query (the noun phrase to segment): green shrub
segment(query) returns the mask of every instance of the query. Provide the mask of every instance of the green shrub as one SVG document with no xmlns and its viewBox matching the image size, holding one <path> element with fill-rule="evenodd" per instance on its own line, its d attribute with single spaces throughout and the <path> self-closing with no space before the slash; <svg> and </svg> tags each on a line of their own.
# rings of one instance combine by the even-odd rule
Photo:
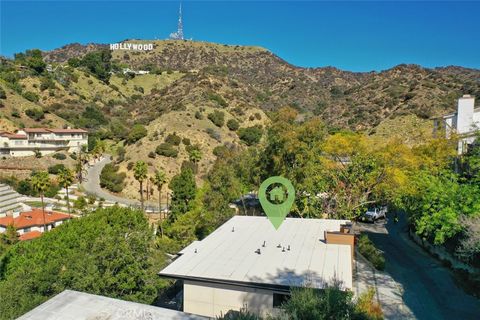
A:
<svg viewBox="0 0 480 320">
<path fill-rule="evenodd" d="M 44 119 L 44 111 L 41 109 L 35 108 L 31 108 L 33 109 L 27 109 L 25 112 L 26 115 L 32 119 L 36 121 L 40 121 L 40 120 Z"/>
<path fill-rule="evenodd" d="M 372 242 L 367 235 L 364 234 L 360 236 L 358 243 L 358 247 L 359 251 L 367 260 L 371 262 L 376 269 L 380 270 L 384 270 L 385 266 L 385 259 L 382 252 L 376 248 Z"/>
<path fill-rule="evenodd" d="M 208 95 L 208 99 L 215 102 L 219 105 L 224 108 L 228 106 L 228 103 L 219 95 L 212 92 L 209 92 Z"/>
<path fill-rule="evenodd" d="M 45 196 L 50 198 L 54 198 L 60 190 L 61 188 L 58 184 L 54 183 L 50 183 L 50 184 L 45 192 Z"/>
<path fill-rule="evenodd" d="M 49 77 L 42 77 L 40 80 L 40 90 L 43 91 L 47 90 L 48 89 L 55 89 L 55 84 L 53 80 Z"/>
<path fill-rule="evenodd" d="M 262 136 L 263 132 L 262 128 L 259 126 L 251 126 L 253 127 L 243 128 L 239 129 L 238 134 L 239 138 L 243 141 L 249 146 L 257 144 L 260 140 Z"/>
<path fill-rule="evenodd" d="M 39 96 L 36 94 L 32 92 L 28 91 L 23 94 L 23 97 L 29 101 L 34 102 L 38 102 L 39 100 Z"/>
<path fill-rule="evenodd" d="M 147 130 L 143 125 L 139 124 L 135 124 L 132 128 L 126 139 L 127 143 L 132 144 L 136 142 L 144 137 L 148 134 Z"/>
<path fill-rule="evenodd" d="M 58 164 L 48 167 L 48 173 L 50 174 L 54 174 L 56 175 L 61 171 L 66 169 L 64 165 L 62 164 Z"/>
<path fill-rule="evenodd" d="M 189 138 L 184 138 L 183 137 L 182 142 L 185 146 L 190 146 L 191 144 L 191 142 Z"/>
<path fill-rule="evenodd" d="M 199 120 L 202 120 L 203 119 L 203 115 L 200 111 L 196 111 L 195 114 L 195 118 Z"/>
<path fill-rule="evenodd" d="M 158 146 L 157 147 L 155 151 L 158 155 L 175 158 L 178 156 L 178 150 L 175 149 L 172 144 L 168 143 L 163 143 Z"/>
<path fill-rule="evenodd" d="M 21 117 L 20 113 L 18 109 L 14 108 L 11 113 L 11 116 L 16 118 L 20 118 Z"/>
<path fill-rule="evenodd" d="M 180 145 L 181 141 L 182 141 L 181 137 L 180 137 L 175 133 L 171 134 L 169 134 L 165 139 L 165 143 L 166 143 L 177 146 Z"/>
<path fill-rule="evenodd" d="M 225 115 L 224 112 L 215 110 L 213 113 L 208 114 L 208 119 L 214 124 L 218 127 L 222 127 L 224 124 L 224 119 Z"/>
<path fill-rule="evenodd" d="M 213 154 L 218 157 L 222 157 L 228 152 L 228 148 L 226 146 L 222 145 L 218 146 L 216 146 L 213 150 Z"/>
<path fill-rule="evenodd" d="M 229 119 L 227 122 L 227 128 L 228 126 L 229 130 L 234 131 L 238 130 L 239 126 L 239 122 L 235 119 Z"/>
<path fill-rule="evenodd" d="M 100 176 L 100 183 L 101 187 L 105 188 L 113 192 L 121 192 L 124 187 L 124 181 L 126 177 L 126 173 L 118 173 L 118 166 L 111 164 L 107 164 L 103 169 Z"/>
<path fill-rule="evenodd" d="M 6 94 L 5 90 L 1 87 L 0 88 L 0 99 L 6 99 Z"/>
<path fill-rule="evenodd" d="M 206 131 L 207 134 L 212 138 L 219 142 L 221 142 L 221 137 L 220 133 L 215 130 L 211 128 L 207 128 Z"/>
<path fill-rule="evenodd" d="M 66 159 L 66 155 L 61 153 L 55 153 L 52 157 L 58 160 L 64 160 Z"/>
</svg>

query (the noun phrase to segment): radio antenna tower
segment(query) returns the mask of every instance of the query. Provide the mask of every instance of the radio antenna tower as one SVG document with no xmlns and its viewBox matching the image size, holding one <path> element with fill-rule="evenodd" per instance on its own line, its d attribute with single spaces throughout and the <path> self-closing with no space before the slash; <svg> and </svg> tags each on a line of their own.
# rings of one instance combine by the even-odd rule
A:
<svg viewBox="0 0 480 320">
<path fill-rule="evenodd" d="M 169 38 L 172 40 L 184 40 L 183 28 L 182 13 L 182 3 L 180 3 L 179 12 L 178 27 L 177 32 L 175 32 L 171 33 Z"/>
</svg>

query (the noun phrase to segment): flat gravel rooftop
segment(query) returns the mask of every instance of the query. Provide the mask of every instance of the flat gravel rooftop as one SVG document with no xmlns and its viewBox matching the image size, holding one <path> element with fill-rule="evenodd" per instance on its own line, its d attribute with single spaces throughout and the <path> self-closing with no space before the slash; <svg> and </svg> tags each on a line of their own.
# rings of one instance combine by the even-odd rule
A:
<svg viewBox="0 0 480 320">
<path fill-rule="evenodd" d="M 352 289 L 352 272 L 351 249 L 349 245 L 325 244 L 324 231 L 340 231 L 340 225 L 349 222 L 345 220 L 309 219 L 287 218 L 277 231 L 266 217 L 240 216 L 235 216 L 201 241 L 195 241 L 179 253 L 179 257 L 159 273 L 161 276 L 182 279 L 199 280 L 246 285 L 277 286 L 285 287 L 310 285 L 317 288 L 321 288 L 335 280 L 340 281 L 343 288 Z"/>
</svg>

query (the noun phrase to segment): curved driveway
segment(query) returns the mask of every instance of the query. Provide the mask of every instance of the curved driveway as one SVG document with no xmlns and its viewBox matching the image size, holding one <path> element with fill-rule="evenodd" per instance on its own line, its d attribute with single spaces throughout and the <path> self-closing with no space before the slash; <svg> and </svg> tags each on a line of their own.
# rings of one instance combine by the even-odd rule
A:
<svg viewBox="0 0 480 320">
<path fill-rule="evenodd" d="M 128 206 L 140 207 L 140 201 L 116 196 L 104 190 L 100 186 L 100 175 L 102 170 L 106 164 L 111 163 L 110 156 L 107 155 L 99 161 L 92 165 L 87 168 L 87 173 L 86 178 L 82 184 L 83 187 L 87 193 L 93 194 L 99 198 L 103 198 L 108 201 L 121 204 Z M 154 204 L 147 203 L 145 200 L 145 205 L 152 205 Z"/>
</svg>

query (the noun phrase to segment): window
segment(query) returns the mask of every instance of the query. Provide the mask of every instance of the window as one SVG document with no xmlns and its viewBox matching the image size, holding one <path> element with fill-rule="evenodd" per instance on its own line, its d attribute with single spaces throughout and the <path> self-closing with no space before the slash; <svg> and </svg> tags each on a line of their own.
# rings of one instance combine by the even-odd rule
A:
<svg viewBox="0 0 480 320">
<path fill-rule="evenodd" d="M 286 294 L 277 293 L 273 293 L 273 307 L 276 308 L 280 308 L 284 302 L 285 303 L 290 297 L 290 295 Z"/>
<path fill-rule="evenodd" d="M 24 228 L 23 232 L 24 230 L 24 233 L 27 233 L 31 231 L 31 227 L 26 227 L 28 228 Z"/>
</svg>

